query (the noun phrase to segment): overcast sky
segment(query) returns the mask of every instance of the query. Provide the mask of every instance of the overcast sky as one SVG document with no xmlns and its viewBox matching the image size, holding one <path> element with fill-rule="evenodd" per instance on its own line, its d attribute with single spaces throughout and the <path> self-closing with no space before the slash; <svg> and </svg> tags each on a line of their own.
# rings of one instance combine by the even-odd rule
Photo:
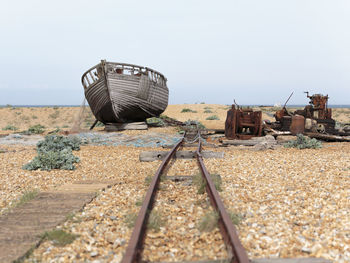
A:
<svg viewBox="0 0 350 263">
<path fill-rule="evenodd" d="M 139 1 L 115 0 L 83 1 L 63 0 L 57 1 L 21 0 L 1 1 L 0 16 L 0 105 L 8 104 L 55 105 L 81 104 L 84 96 L 80 78 L 84 71 L 98 63 L 102 58 L 108 61 L 132 63 L 153 68 L 167 76 L 170 93 L 169 104 L 198 102 L 231 104 L 234 98 L 240 104 L 272 104 L 286 100 L 290 93 L 295 92 L 289 104 L 308 104 L 303 91 L 328 94 L 330 98 L 329 104 L 350 104 L 350 0 L 282 0 L 198 1 L 190 0 L 164 1 L 158 0 Z"/>
</svg>

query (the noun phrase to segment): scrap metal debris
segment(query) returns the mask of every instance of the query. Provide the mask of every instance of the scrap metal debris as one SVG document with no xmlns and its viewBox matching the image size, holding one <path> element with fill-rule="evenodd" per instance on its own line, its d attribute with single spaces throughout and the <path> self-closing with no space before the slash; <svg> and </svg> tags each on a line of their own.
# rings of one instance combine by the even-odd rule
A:
<svg viewBox="0 0 350 263">
<path fill-rule="evenodd" d="M 304 134 L 312 138 L 315 138 L 327 141 L 348 141 L 350 134 L 347 130 L 340 130 L 336 128 L 336 122 L 332 117 L 332 109 L 328 107 L 328 95 L 316 94 L 310 96 L 309 92 L 305 92 L 307 96 L 310 100 L 308 105 L 304 107 L 304 109 L 293 112 L 288 111 L 285 106 L 293 93 L 290 96 L 281 110 L 277 111 L 274 115 L 276 122 L 268 123 L 264 128 L 264 132 L 279 131 L 291 132 L 291 134 L 295 135 L 299 133 Z"/>
<path fill-rule="evenodd" d="M 236 110 L 235 104 L 231 106 L 233 107 L 227 112 L 227 116 L 225 124 L 225 136 L 229 139 L 249 139 L 253 137 L 257 137 L 261 136 L 262 132 L 262 111 L 253 111 L 251 108 L 243 109 L 238 106 Z"/>
</svg>

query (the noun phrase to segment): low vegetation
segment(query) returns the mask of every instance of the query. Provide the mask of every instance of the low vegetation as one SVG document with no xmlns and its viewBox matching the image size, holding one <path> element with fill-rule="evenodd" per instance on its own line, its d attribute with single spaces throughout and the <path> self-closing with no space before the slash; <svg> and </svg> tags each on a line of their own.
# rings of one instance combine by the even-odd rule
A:
<svg viewBox="0 0 350 263">
<path fill-rule="evenodd" d="M 204 112 L 205 113 L 214 113 L 209 109 L 205 109 Z"/>
<path fill-rule="evenodd" d="M 228 212 L 230 217 L 233 224 L 235 225 L 239 225 L 243 219 L 243 216 L 240 214 L 229 211 Z"/>
<path fill-rule="evenodd" d="M 28 202 L 33 199 L 38 195 L 38 191 L 36 190 L 27 190 L 27 192 L 26 190 L 15 205 L 16 206 L 20 206 Z"/>
<path fill-rule="evenodd" d="M 8 125 L 3 128 L 1 129 L 4 130 L 9 130 L 14 131 L 18 130 L 18 128 L 12 125 Z"/>
<path fill-rule="evenodd" d="M 80 150 L 81 140 L 79 137 L 73 136 L 67 136 L 69 137 L 58 135 L 49 135 L 45 137 L 45 140 L 39 141 L 37 145 L 37 150 L 38 152 L 47 151 L 61 151 L 66 149 L 75 150 L 75 151 Z"/>
<path fill-rule="evenodd" d="M 29 128 L 26 132 L 28 134 L 41 134 L 45 132 L 45 126 L 44 126 L 40 124 L 36 124 L 38 125 L 34 125 Z"/>
<path fill-rule="evenodd" d="M 55 112 L 49 115 L 50 118 L 55 119 L 59 116 L 60 112 L 57 110 L 55 110 Z"/>
<path fill-rule="evenodd" d="M 163 119 L 161 118 L 154 117 L 146 119 L 146 123 L 150 126 L 155 127 L 164 127 L 165 125 L 165 123 Z"/>
<path fill-rule="evenodd" d="M 149 186 L 152 180 L 153 176 L 150 176 L 150 175 L 146 177 L 145 180 L 145 185 L 148 186 Z"/>
<path fill-rule="evenodd" d="M 199 222 L 198 227 L 198 229 L 202 232 L 210 232 L 216 228 L 214 227 L 217 227 L 219 216 L 217 212 L 212 211 L 204 215 Z"/>
<path fill-rule="evenodd" d="M 311 139 L 301 134 L 299 134 L 298 133 L 297 138 L 298 139 L 290 141 L 285 144 L 284 147 L 289 148 L 308 149 L 308 148 L 315 149 L 322 148 L 322 143 L 316 139 L 315 138 Z"/>
<path fill-rule="evenodd" d="M 205 194 L 206 182 L 202 175 L 200 173 L 193 176 L 193 183 L 197 188 L 197 193 L 200 194 Z M 210 174 L 212 180 L 215 186 L 216 190 L 221 192 L 222 191 L 221 184 L 222 186 L 222 181 L 220 175 L 216 174 Z"/>
<path fill-rule="evenodd" d="M 160 211 L 156 210 L 152 210 L 149 216 L 148 221 L 147 228 L 156 231 L 154 232 L 159 232 L 160 228 L 160 227 L 164 226 L 166 222 L 162 216 Z"/>
<path fill-rule="evenodd" d="M 191 119 L 188 120 L 184 122 L 185 126 L 185 128 L 190 129 L 204 129 L 206 128 L 200 121 L 196 120 L 189 120 Z"/>
<path fill-rule="evenodd" d="M 22 118 L 22 122 L 23 121 L 27 123 L 29 122 L 30 118 L 27 116 L 22 116 L 21 120 Z"/>
<path fill-rule="evenodd" d="M 56 229 L 51 231 L 45 232 L 42 236 L 42 238 L 45 239 L 52 241 L 55 246 L 66 246 L 64 245 L 70 244 L 76 239 L 77 235 L 72 234 L 59 229 Z"/>
<path fill-rule="evenodd" d="M 142 206 L 142 205 L 144 198 L 143 196 L 142 198 L 140 198 L 135 201 L 135 205 L 138 206 Z"/>
<path fill-rule="evenodd" d="M 145 185 L 148 187 L 151 183 L 154 177 L 154 175 L 148 175 L 145 179 Z M 160 176 L 159 181 L 162 182 L 166 179 L 165 178 L 164 176 Z M 159 189 L 161 189 L 161 186 L 158 186 Z"/>
<path fill-rule="evenodd" d="M 66 216 L 66 221 L 69 221 L 75 223 L 79 223 L 83 220 L 82 219 L 81 217 L 76 215 L 76 214 L 72 212 L 70 213 Z"/>
<path fill-rule="evenodd" d="M 137 218 L 137 214 L 133 212 L 126 214 L 124 218 L 124 222 L 127 226 L 129 228 L 133 228 L 135 224 Z"/>
<path fill-rule="evenodd" d="M 220 120 L 220 118 L 216 115 L 212 115 L 208 117 L 207 116 L 206 120 Z"/>
<path fill-rule="evenodd" d="M 197 111 L 187 108 L 183 108 L 181 112 L 182 113 L 187 113 L 188 112 L 193 113 L 197 113 Z"/>
<path fill-rule="evenodd" d="M 216 228 L 218 224 L 219 214 L 215 211 L 211 211 L 203 216 L 199 222 L 198 227 L 198 229 L 202 232 L 210 232 Z M 243 218 L 240 214 L 234 213 L 230 211 L 228 211 L 232 224 L 237 225 L 239 225 L 241 222 Z"/>
<path fill-rule="evenodd" d="M 51 171 L 49 170 L 55 169 L 74 170 L 75 166 L 74 164 L 80 162 L 79 158 L 72 154 L 72 150 L 79 150 L 80 148 L 81 140 L 77 137 L 67 137 L 56 135 L 50 135 L 45 137 L 45 140 L 38 142 L 37 147 L 37 154 L 32 161 L 24 165 L 22 169 L 29 170 L 36 170 L 38 169 Z"/>
</svg>

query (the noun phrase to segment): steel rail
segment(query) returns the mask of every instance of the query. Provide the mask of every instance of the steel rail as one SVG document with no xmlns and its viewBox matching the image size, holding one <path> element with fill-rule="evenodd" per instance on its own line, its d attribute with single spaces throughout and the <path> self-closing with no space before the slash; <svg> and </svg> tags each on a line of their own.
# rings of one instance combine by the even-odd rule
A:
<svg viewBox="0 0 350 263">
<path fill-rule="evenodd" d="M 196 152 L 197 158 L 198 163 L 202 174 L 205 179 L 206 183 L 206 190 L 209 197 L 212 205 L 216 210 L 219 216 L 219 227 L 222 235 L 224 239 L 226 245 L 228 249 L 233 255 L 230 262 L 248 263 L 250 262 L 247 254 L 245 250 L 240 241 L 235 228 L 223 204 L 212 180 L 210 175 L 205 167 L 201 152 L 201 139 L 199 135 L 199 142 L 198 147 Z"/>
<path fill-rule="evenodd" d="M 149 216 L 149 212 L 152 208 L 157 189 L 159 184 L 160 178 L 165 168 L 177 150 L 184 141 L 184 136 L 172 149 L 163 160 L 151 182 L 143 203 L 136 220 L 134 229 L 130 238 L 129 243 L 124 256 L 121 263 L 128 263 L 139 262 L 143 244 L 145 229 L 146 231 L 147 221 Z"/>
<path fill-rule="evenodd" d="M 219 227 L 229 253 L 230 262 L 245 263 L 249 263 L 249 260 L 245 250 L 240 242 L 234 226 L 229 215 L 228 215 L 212 180 L 205 166 L 201 152 L 202 147 L 201 142 L 200 131 L 198 134 L 199 141 L 196 153 L 198 164 L 202 174 L 206 182 L 206 190 L 212 204 L 219 216 Z M 121 263 L 132 263 L 141 261 L 141 256 L 147 223 L 150 211 L 152 209 L 160 178 L 165 168 L 177 150 L 184 141 L 185 137 L 183 137 L 172 149 L 163 160 L 151 182 L 150 186 L 147 192 L 142 206 L 139 213 L 126 251 Z"/>
</svg>

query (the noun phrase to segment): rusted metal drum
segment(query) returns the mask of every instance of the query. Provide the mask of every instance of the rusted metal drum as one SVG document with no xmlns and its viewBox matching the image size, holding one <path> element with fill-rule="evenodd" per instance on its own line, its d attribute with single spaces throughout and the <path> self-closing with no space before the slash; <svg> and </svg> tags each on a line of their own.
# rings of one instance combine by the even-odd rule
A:
<svg viewBox="0 0 350 263">
<path fill-rule="evenodd" d="M 293 117 L 292 115 L 292 120 L 290 128 L 291 133 L 294 135 L 301 133 L 303 133 L 305 129 L 305 120 L 304 116 L 298 115 L 294 115 Z"/>
<path fill-rule="evenodd" d="M 291 116 L 284 116 L 282 117 L 281 126 L 281 130 L 284 131 L 290 131 L 291 121 Z"/>
</svg>

